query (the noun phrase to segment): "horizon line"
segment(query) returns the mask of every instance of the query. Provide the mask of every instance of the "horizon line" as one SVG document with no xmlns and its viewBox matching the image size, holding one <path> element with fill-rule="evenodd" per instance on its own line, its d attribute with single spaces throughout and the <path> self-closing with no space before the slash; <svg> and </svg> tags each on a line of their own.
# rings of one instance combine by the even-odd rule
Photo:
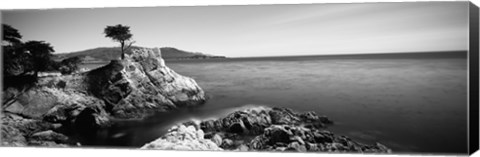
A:
<svg viewBox="0 0 480 157">
<path fill-rule="evenodd" d="M 369 55 L 388 54 L 412 54 L 431 53 L 437 53 L 456 52 L 468 52 L 468 50 L 433 50 L 431 51 L 414 51 L 402 52 L 398 51 L 384 52 L 377 52 L 357 53 L 339 53 L 333 54 L 335 53 L 327 54 L 309 54 L 289 55 L 285 55 L 265 56 L 248 56 L 234 57 L 230 57 L 226 56 L 224 57 L 231 58 L 259 58 L 278 57 L 292 57 L 299 56 L 297 57 L 308 56 L 337 56 L 346 55 L 344 56 L 351 55 Z"/>
</svg>

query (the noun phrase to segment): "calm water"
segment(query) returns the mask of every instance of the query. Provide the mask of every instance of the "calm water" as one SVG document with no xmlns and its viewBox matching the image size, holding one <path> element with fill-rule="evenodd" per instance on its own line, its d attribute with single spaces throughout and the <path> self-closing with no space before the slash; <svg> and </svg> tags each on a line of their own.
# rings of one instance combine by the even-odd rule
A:
<svg viewBox="0 0 480 157">
<path fill-rule="evenodd" d="M 467 59 L 459 52 L 448 55 L 414 54 L 385 56 L 379 55 L 362 56 L 324 57 L 313 56 L 228 59 L 184 61 L 167 61 L 167 65 L 178 73 L 187 76 L 193 77 L 211 98 L 205 105 L 196 108 L 186 109 L 158 115 L 146 120 L 122 122 L 102 131 L 92 144 L 107 146 L 130 146 L 138 147 L 163 135 L 169 127 L 176 123 L 190 119 L 201 119 L 217 117 L 246 105 L 257 105 L 287 107 L 300 111 L 313 111 L 331 118 L 336 123 L 328 129 L 339 135 L 345 135 L 362 142 L 372 144 L 377 141 L 391 148 L 397 153 L 417 152 L 422 153 L 463 153 L 467 151 Z"/>
</svg>

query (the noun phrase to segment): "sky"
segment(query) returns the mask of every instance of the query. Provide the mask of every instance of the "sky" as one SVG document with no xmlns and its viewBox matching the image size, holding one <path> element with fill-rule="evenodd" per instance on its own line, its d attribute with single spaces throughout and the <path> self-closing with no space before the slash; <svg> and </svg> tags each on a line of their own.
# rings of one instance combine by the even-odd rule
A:
<svg viewBox="0 0 480 157">
<path fill-rule="evenodd" d="M 232 57 L 337 54 L 377 53 L 467 50 L 468 34 L 468 2 L 416 2 L 412 3 L 377 3 L 266 5 L 220 6 L 157 7 L 116 8 L 72 9 L 23 10 L 2 10 L 2 23 L 8 24 L 19 30 L 22 35 L 24 41 L 33 40 L 42 40 L 52 44 L 57 53 L 74 52 L 99 47 L 111 47 L 120 45 L 103 35 L 103 31 L 106 26 L 120 24 L 129 26 L 136 46 L 155 47 L 173 47 L 183 50 Z"/>
</svg>

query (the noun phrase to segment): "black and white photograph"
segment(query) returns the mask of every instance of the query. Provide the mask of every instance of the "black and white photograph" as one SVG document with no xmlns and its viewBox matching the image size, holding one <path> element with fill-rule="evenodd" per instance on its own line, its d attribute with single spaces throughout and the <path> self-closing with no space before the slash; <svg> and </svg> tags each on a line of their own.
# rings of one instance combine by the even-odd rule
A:
<svg viewBox="0 0 480 157">
<path fill-rule="evenodd" d="M 114 7 L 31 9 L 1 9 L 2 54 L 1 130 L 0 147 L 79 148 L 197 151 L 313 153 L 324 154 L 423 154 L 466 155 L 478 148 L 478 143 L 472 148 L 469 129 L 469 104 L 478 106 L 478 86 L 475 95 L 470 92 L 471 80 L 478 85 L 478 44 L 473 52 L 471 39 L 478 41 L 478 7 L 468 1 L 455 1 L 433 2 L 381 2 L 237 5 Z M 470 56 L 476 54 L 476 79 L 472 80 Z M 472 12 L 476 11 L 476 39 L 471 37 Z M 476 104 L 471 104 L 470 99 L 476 97 Z"/>
</svg>

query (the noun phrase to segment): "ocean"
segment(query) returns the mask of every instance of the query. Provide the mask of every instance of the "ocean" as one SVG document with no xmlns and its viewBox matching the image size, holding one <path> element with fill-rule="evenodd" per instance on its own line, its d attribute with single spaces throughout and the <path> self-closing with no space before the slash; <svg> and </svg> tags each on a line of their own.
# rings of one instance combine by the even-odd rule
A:
<svg viewBox="0 0 480 157">
<path fill-rule="evenodd" d="M 186 120 L 215 118 L 237 109 L 250 106 L 288 107 L 298 111 L 314 111 L 318 114 L 328 116 L 335 123 L 326 129 L 340 135 L 345 135 L 355 140 L 368 144 L 379 142 L 392 149 L 394 153 L 467 153 L 467 89 L 468 85 L 467 52 L 410 53 L 326 56 L 295 56 L 190 60 L 168 60 L 165 64 L 181 75 L 193 77 L 209 97 L 207 103 L 198 107 L 182 109 L 168 113 L 161 113 L 142 121 L 128 121 L 120 122 L 100 132 L 100 136 L 93 141 L 91 145 L 111 147 L 139 147 L 163 135 L 172 125 Z"/>
</svg>

